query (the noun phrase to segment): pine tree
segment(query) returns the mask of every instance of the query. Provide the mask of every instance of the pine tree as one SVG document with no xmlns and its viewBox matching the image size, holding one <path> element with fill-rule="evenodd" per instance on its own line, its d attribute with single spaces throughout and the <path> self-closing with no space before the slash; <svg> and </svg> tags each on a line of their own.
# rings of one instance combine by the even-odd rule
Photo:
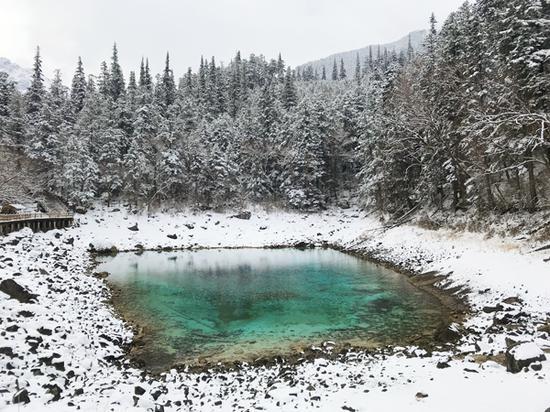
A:
<svg viewBox="0 0 550 412">
<path fill-rule="evenodd" d="M 144 76 L 144 85 L 146 90 L 150 92 L 152 91 L 153 85 L 152 75 L 151 75 L 150 71 L 148 58 L 146 58 Z"/>
<path fill-rule="evenodd" d="M 332 77 L 331 77 L 333 81 L 334 81 L 338 80 L 339 76 L 338 75 L 338 69 L 337 64 L 335 59 L 334 58 L 333 64 Z"/>
<path fill-rule="evenodd" d="M 130 107 L 130 111 L 134 112 L 136 108 L 138 93 L 138 87 L 136 79 L 136 76 L 134 71 L 130 71 L 127 92 L 127 103 Z"/>
<path fill-rule="evenodd" d="M 359 83 L 360 83 L 362 75 L 361 69 L 361 65 L 360 61 L 359 54 L 357 54 L 356 57 L 355 77 L 356 82 Z"/>
<path fill-rule="evenodd" d="M 31 157 L 43 160 L 49 164 L 52 172 L 59 164 L 61 160 L 61 153 L 63 145 L 65 141 L 68 129 L 67 118 L 70 112 L 68 105 L 68 91 L 62 82 L 60 72 L 56 71 L 55 76 L 49 91 L 45 97 L 40 112 L 36 113 L 33 121 L 27 130 L 27 139 L 29 143 L 28 152 Z"/>
<path fill-rule="evenodd" d="M 341 59 L 340 62 L 340 74 L 339 72 L 340 78 L 341 80 L 345 80 L 347 77 L 346 71 L 344 65 L 343 59 Z"/>
<path fill-rule="evenodd" d="M 169 55 L 167 52 L 166 59 L 165 68 L 161 80 L 160 88 L 161 100 L 161 105 L 166 108 L 174 103 L 176 96 L 176 88 L 173 73 L 170 68 Z"/>
<path fill-rule="evenodd" d="M 41 110 L 43 103 L 45 93 L 44 84 L 44 80 L 42 70 L 42 61 L 40 55 L 40 49 L 38 46 L 37 48 L 34 60 L 32 79 L 31 84 L 26 94 L 27 108 L 27 114 L 36 114 Z"/>
<path fill-rule="evenodd" d="M 89 74 L 88 79 L 86 86 L 86 92 L 87 96 L 94 94 L 96 91 L 95 77 L 94 75 L 90 75 Z"/>
<path fill-rule="evenodd" d="M 331 133 L 329 121 L 322 104 L 316 100 L 303 100 L 298 106 L 296 111 L 288 116 L 285 133 L 289 136 L 287 143 L 292 154 L 286 166 L 282 185 L 282 189 L 289 204 L 297 209 L 306 210 L 316 210 L 324 208 L 326 199 L 324 193 L 327 174 L 326 149 L 326 140 Z"/>
<path fill-rule="evenodd" d="M 369 46 L 369 53 L 368 55 L 369 63 L 368 65 L 371 72 L 374 68 L 374 64 L 373 55 L 372 46 Z"/>
<path fill-rule="evenodd" d="M 9 97 L 8 104 L 8 116 L 3 124 L 0 128 L 4 131 L 7 144 L 22 145 L 24 141 L 25 131 L 29 124 L 25 122 L 25 101 L 23 96 L 13 87 L 12 92 Z"/>
<path fill-rule="evenodd" d="M 189 97 L 193 95 L 194 95 L 193 75 L 192 71 L 193 70 L 189 67 L 186 74 L 185 73 L 183 84 L 183 91 L 182 89 L 183 94 L 188 96 Z"/>
<path fill-rule="evenodd" d="M 86 79 L 81 58 L 79 57 L 75 73 L 73 77 L 70 97 L 73 110 L 75 113 L 79 113 L 82 109 L 84 105 L 84 101 L 86 97 L 87 92 L 87 88 Z"/>
<path fill-rule="evenodd" d="M 425 45 L 427 60 L 428 58 L 427 67 L 428 73 L 433 73 L 434 68 L 435 64 L 436 53 L 437 31 L 436 27 L 437 21 L 433 12 L 430 17 L 430 26 L 428 34 L 425 40 L 424 47 Z"/>
<path fill-rule="evenodd" d="M 8 74 L 4 72 L 0 72 L 0 143 L 5 144 L 13 144 L 14 142 L 9 129 L 9 124 L 11 115 L 10 104 L 12 97 L 15 92 L 15 87 L 13 82 L 8 79 Z"/>
<path fill-rule="evenodd" d="M 324 64 L 322 68 L 321 80 L 326 80 L 326 70 Z"/>
<path fill-rule="evenodd" d="M 9 104 L 11 97 L 15 90 L 15 86 L 13 81 L 9 80 L 8 74 L 4 72 L 0 72 L 0 118 L 7 118 L 9 115 Z"/>
<path fill-rule="evenodd" d="M 293 78 L 292 77 L 292 71 L 289 65 L 286 71 L 285 79 L 283 87 L 282 98 L 282 102 L 283 106 L 287 111 L 293 107 L 297 104 L 297 94 Z"/>
<path fill-rule="evenodd" d="M 284 61 L 281 56 L 281 53 L 279 53 L 277 63 L 277 76 L 280 81 L 281 81 L 284 79 L 285 69 L 285 65 Z"/>
<path fill-rule="evenodd" d="M 265 138 L 273 138 L 277 132 L 275 128 L 278 120 L 278 116 L 275 104 L 275 93 L 272 84 L 265 84 L 260 95 L 258 107 L 259 111 L 259 120 L 261 136 Z M 286 107 L 288 110 L 294 103 L 290 106 Z M 286 79 L 285 84 L 286 86 Z"/>
<path fill-rule="evenodd" d="M 110 77 L 110 73 L 108 69 L 107 62 L 103 61 L 100 66 L 100 73 L 98 79 L 98 89 L 101 94 L 106 97 L 111 95 L 111 91 L 110 86 L 111 82 Z"/>
<path fill-rule="evenodd" d="M 88 141 L 79 136 L 73 134 L 68 138 L 63 155 L 66 160 L 63 165 L 62 175 L 63 179 L 63 183 L 61 189 L 65 197 L 71 205 L 76 206 L 82 205 L 87 206 L 92 202 L 96 194 L 96 189 L 95 184 L 98 173 L 97 167 L 89 154 Z"/>
<path fill-rule="evenodd" d="M 147 83 L 147 78 L 145 66 L 145 62 L 143 57 L 142 57 L 140 65 L 139 79 L 139 83 L 138 83 L 140 88 L 143 89 L 146 87 Z"/>
<path fill-rule="evenodd" d="M 118 52 L 116 42 L 113 46 L 113 51 L 111 61 L 110 73 L 109 86 L 109 90 L 110 94 L 114 101 L 115 101 L 125 93 L 125 84 L 123 74 L 118 59 Z"/>
<path fill-rule="evenodd" d="M 220 114 L 222 110 L 220 98 L 220 83 L 217 69 L 214 57 L 212 57 L 210 64 L 206 64 L 205 71 L 206 71 L 205 86 L 205 93 L 206 103 L 210 113 L 215 116 Z"/>
<path fill-rule="evenodd" d="M 407 52 L 407 61 L 410 62 L 411 62 L 414 56 L 414 49 L 412 45 L 411 35 L 409 33 Z"/>
<path fill-rule="evenodd" d="M 206 88 L 207 80 L 207 63 L 205 63 L 203 56 L 201 56 L 200 67 L 199 65 L 198 82 L 198 95 L 199 99 L 204 101 L 207 97 L 207 92 Z"/>
</svg>

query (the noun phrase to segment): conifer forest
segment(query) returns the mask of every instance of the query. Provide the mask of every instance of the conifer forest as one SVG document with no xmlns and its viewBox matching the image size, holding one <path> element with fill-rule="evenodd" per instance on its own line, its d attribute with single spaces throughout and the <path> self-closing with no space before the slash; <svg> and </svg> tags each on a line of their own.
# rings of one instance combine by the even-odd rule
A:
<svg viewBox="0 0 550 412">
<path fill-rule="evenodd" d="M 31 87 L 21 94 L 4 73 L 0 73 L 0 139 L 3 145 L 16 147 L 43 164 L 49 190 L 78 207 L 100 199 L 108 203 L 117 198 L 141 206 L 181 203 L 210 209 L 249 203 L 269 203 L 302 210 L 315 210 L 350 202 L 398 216 L 418 208 L 435 208 L 450 212 L 462 209 L 505 211 L 535 211 L 550 205 L 550 4 L 545 0 L 479 0 L 474 4 L 465 3 L 437 27 L 434 15 L 429 21 L 428 33 L 422 46 L 398 53 L 372 46 L 368 59 L 357 59 L 355 72 L 346 72 L 342 61 L 321 70 L 288 67 L 281 55 L 269 59 L 261 55 L 242 56 L 238 51 L 228 64 L 219 64 L 215 57 L 201 59 L 198 71 L 174 72 L 167 52 L 163 73 L 151 73 L 147 58 L 136 57 L 137 70 L 128 72 L 120 65 L 116 43 L 109 59 L 98 68 L 85 66 L 85 55 L 78 59 L 71 84 L 66 86 L 58 72 L 46 89 L 42 64 L 45 57 L 37 48 Z"/>
</svg>

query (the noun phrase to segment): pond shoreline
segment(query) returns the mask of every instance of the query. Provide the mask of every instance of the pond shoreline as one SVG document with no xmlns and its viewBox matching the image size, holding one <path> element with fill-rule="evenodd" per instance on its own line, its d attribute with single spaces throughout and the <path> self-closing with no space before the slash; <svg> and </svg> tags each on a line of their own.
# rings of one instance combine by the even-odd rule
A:
<svg viewBox="0 0 550 412">
<path fill-rule="evenodd" d="M 123 250 L 111 250 L 103 253 L 89 252 L 92 259 L 91 274 L 98 265 L 97 258 L 103 256 L 115 256 L 120 253 L 135 253 L 140 255 L 146 252 L 164 253 L 182 251 L 254 249 L 294 249 L 298 250 L 315 249 L 330 249 L 350 255 L 393 271 L 404 277 L 411 285 L 436 298 L 449 313 L 447 321 L 439 325 L 430 336 L 419 331 L 415 336 L 401 339 L 389 345 L 375 342 L 359 345 L 344 344 L 327 340 L 296 345 L 296 350 L 252 357 L 237 359 L 229 361 L 210 360 L 200 357 L 194 363 L 174 362 L 169 367 L 151 369 L 146 367 L 147 363 L 143 355 L 144 340 L 154 326 L 128 315 L 128 312 L 117 298 L 123 291 L 110 281 L 106 272 L 101 272 L 100 277 L 111 292 L 110 304 L 119 318 L 123 320 L 133 331 L 133 340 L 123 347 L 128 359 L 134 366 L 156 375 L 171 369 L 201 373 L 209 371 L 214 368 L 218 371 L 228 371 L 240 368 L 244 364 L 254 367 L 270 367 L 279 364 L 296 365 L 321 359 L 332 360 L 342 360 L 347 353 L 380 354 L 390 355 L 395 352 L 393 348 L 414 345 L 429 352 L 444 347 L 450 350 L 461 335 L 448 328 L 453 324 L 460 329 L 470 309 L 465 299 L 458 296 L 457 290 L 448 290 L 436 286 L 444 277 L 435 273 L 431 274 L 423 274 L 422 279 L 417 278 L 418 274 L 390 261 L 372 257 L 366 253 L 327 243 L 315 244 L 300 242 L 299 244 L 277 245 L 258 247 L 218 247 L 166 248 Z"/>
<path fill-rule="evenodd" d="M 547 407 L 550 364 L 550 285 L 548 281 L 548 251 L 535 241 L 445 230 L 428 230 L 409 225 L 384 229 L 379 221 L 354 210 L 333 210 L 313 215 L 255 209 L 249 221 L 234 220 L 230 214 L 178 212 L 149 216 L 98 208 L 78 218 L 79 226 L 37 234 L 25 229 L 0 239 L 0 268 L 3 280 L 8 278 L 38 297 L 36 302 L 22 303 L 0 292 L 0 387 L 0 407 L 7 411 L 68 411 L 77 408 L 85 412 L 100 410 L 162 410 L 181 409 L 234 411 L 260 409 L 271 412 L 283 409 L 334 411 L 345 407 L 360 410 L 369 404 L 375 410 L 449 410 L 449 390 L 470 395 L 457 398 L 450 410 L 480 410 L 473 398 L 485 399 L 490 410 L 521 410 L 526 400 L 516 393 L 529 393 L 529 399 L 542 410 Z M 398 270 L 421 287 L 443 289 L 441 296 L 452 295 L 453 303 L 468 305 L 460 324 L 454 321 L 451 331 L 459 340 L 427 351 L 414 344 L 361 352 L 345 350 L 324 359 L 308 353 L 291 365 L 274 358 L 273 363 L 193 370 L 185 367 L 154 375 L 129 362 L 125 350 L 138 332 L 122 321 L 111 306 L 112 292 L 101 278 L 90 276 L 94 269 L 89 249 L 137 250 L 136 244 L 157 251 L 159 245 L 175 248 L 217 247 L 222 243 L 228 247 L 331 246 Z M 514 360 L 514 349 L 519 347 L 537 355 L 527 363 Z M 29 403 L 15 403 L 24 393 Z M 128 230 L 137 222 L 139 232 Z"/>
</svg>

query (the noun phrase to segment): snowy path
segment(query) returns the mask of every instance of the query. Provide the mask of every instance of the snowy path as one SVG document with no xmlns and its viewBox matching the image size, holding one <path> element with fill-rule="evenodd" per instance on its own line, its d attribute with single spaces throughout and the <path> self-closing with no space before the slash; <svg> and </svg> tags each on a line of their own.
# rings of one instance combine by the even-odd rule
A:
<svg viewBox="0 0 550 412">
<path fill-rule="evenodd" d="M 507 347 L 514 341 L 535 342 L 517 347 L 517 358 L 534 357 L 540 349 L 550 351 L 550 263 L 543 261 L 550 252 L 528 253 L 535 245 L 509 239 L 484 239 L 481 235 L 424 230 L 406 225 L 382 233 L 378 222 L 352 210 L 310 215 L 281 212 L 267 212 L 256 209 L 249 220 L 231 218 L 226 214 L 211 213 L 145 216 L 122 212 L 94 211 L 80 218 L 81 227 L 38 235 L 25 230 L 0 239 L 0 280 L 12 279 L 38 296 L 35 303 L 21 303 L 0 292 L 0 411 L 59 411 L 108 411 L 169 410 L 252 410 L 463 411 L 524 411 L 543 412 L 550 407 L 550 361 L 535 362 L 524 372 L 512 374 L 493 360 L 502 360 Z M 146 248 L 169 247 L 236 247 L 293 244 L 297 242 L 319 243 L 326 242 L 365 252 L 417 273 L 435 271 L 448 275 L 448 286 L 468 286 L 468 296 L 474 315 L 465 322 L 462 341 L 453 352 L 436 352 L 429 354 L 414 348 L 398 349 L 390 356 L 350 354 L 344 362 L 321 360 L 293 367 L 247 368 L 234 372 L 191 374 L 171 372 L 156 380 L 125 364 L 119 344 L 131 340 L 131 334 L 105 302 L 109 295 L 102 281 L 86 274 L 90 258 L 86 251 L 91 243 L 96 248 L 134 249 L 138 244 Z M 16 392 L 23 401 L 28 395 L 30 404 L 12 404 Z M 138 231 L 128 230 L 137 223 Z"/>
</svg>

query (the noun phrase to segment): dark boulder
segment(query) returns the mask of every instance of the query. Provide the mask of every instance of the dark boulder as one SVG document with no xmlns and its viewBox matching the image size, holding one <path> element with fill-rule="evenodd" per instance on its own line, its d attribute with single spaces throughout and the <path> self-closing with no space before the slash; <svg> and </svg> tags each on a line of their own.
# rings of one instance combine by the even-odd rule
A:
<svg viewBox="0 0 550 412">
<path fill-rule="evenodd" d="M 129 227 L 128 226 L 128 230 L 133 231 L 139 231 L 138 225 L 136 222 L 133 226 Z"/>
<path fill-rule="evenodd" d="M 146 392 L 145 389 L 140 386 L 135 386 L 134 393 L 139 396 L 143 395 Z"/>
<path fill-rule="evenodd" d="M 33 336 L 29 335 L 25 338 L 25 342 L 30 346 L 29 352 L 33 353 L 37 353 L 37 348 L 42 344 L 43 340 L 44 339 L 40 336 Z"/>
<path fill-rule="evenodd" d="M 463 335 L 454 327 L 450 327 L 446 325 L 442 324 L 436 330 L 434 334 L 434 338 L 437 342 L 446 343 L 450 343 L 458 341 Z"/>
<path fill-rule="evenodd" d="M 75 207 L 74 211 L 76 212 L 74 213 L 81 214 L 85 214 L 87 213 L 87 209 L 85 207 L 81 206 L 76 206 L 78 207 Z"/>
<path fill-rule="evenodd" d="M 37 330 L 40 334 L 48 336 L 51 336 L 52 334 L 52 330 L 44 327 L 39 327 Z"/>
<path fill-rule="evenodd" d="M 534 363 L 530 365 L 531 369 L 534 371 L 541 371 L 542 369 L 542 364 L 538 362 L 536 363 Z"/>
<path fill-rule="evenodd" d="M 302 250 L 309 249 L 311 249 L 315 247 L 313 244 L 302 241 L 294 244 L 294 248 Z"/>
<path fill-rule="evenodd" d="M 175 234 L 168 234 L 167 237 L 174 240 L 177 239 L 177 235 Z"/>
<path fill-rule="evenodd" d="M 482 308 L 483 312 L 488 313 L 493 313 L 498 312 L 503 310 L 505 308 L 500 304 L 499 304 L 495 306 L 486 306 Z"/>
<path fill-rule="evenodd" d="M 104 279 L 108 277 L 109 276 L 109 272 L 104 271 L 102 272 L 97 272 L 93 273 L 93 276 L 99 279 Z"/>
<path fill-rule="evenodd" d="M 519 372 L 533 363 L 545 361 L 546 357 L 544 353 L 535 343 L 529 342 L 517 344 L 506 351 L 506 364 L 508 372 L 517 373 Z"/>
<path fill-rule="evenodd" d="M 12 402 L 15 404 L 22 403 L 26 404 L 30 402 L 30 400 L 28 392 L 26 389 L 20 389 L 13 395 Z"/>
<path fill-rule="evenodd" d="M 510 297 L 503 300 L 502 303 L 510 305 L 520 305 L 524 302 L 518 297 Z"/>
<path fill-rule="evenodd" d="M 350 207 L 349 201 L 345 199 L 342 199 L 337 202 L 337 206 L 342 209 L 349 209 Z"/>
<path fill-rule="evenodd" d="M 47 385 L 43 385 L 43 387 L 48 390 L 46 391 L 53 396 L 51 400 L 53 402 L 54 402 L 58 401 L 61 397 L 62 389 L 56 384 L 45 384 Z"/>
<path fill-rule="evenodd" d="M 249 211 L 243 211 L 231 216 L 231 218 L 235 218 L 245 220 L 249 220 L 251 217 L 251 212 Z"/>
<path fill-rule="evenodd" d="M 18 356 L 14 353 L 12 348 L 10 347 L 0 347 L 0 354 L 7 356 L 11 358 L 17 357 Z"/>
<path fill-rule="evenodd" d="M 29 292 L 24 288 L 12 279 L 4 279 L 0 284 L 0 291 L 17 300 L 22 303 L 31 303 L 36 301 L 37 295 L 33 294 Z"/>
<path fill-rule="evenodd" d="M 17 332 L 17 331 L 19 328 L 19 326 L 15 324 L 14 324 L 12 325 L 11 325 L 7 327 L 6 326 L 6 331 L 9 332 Z"/>
</svg>

